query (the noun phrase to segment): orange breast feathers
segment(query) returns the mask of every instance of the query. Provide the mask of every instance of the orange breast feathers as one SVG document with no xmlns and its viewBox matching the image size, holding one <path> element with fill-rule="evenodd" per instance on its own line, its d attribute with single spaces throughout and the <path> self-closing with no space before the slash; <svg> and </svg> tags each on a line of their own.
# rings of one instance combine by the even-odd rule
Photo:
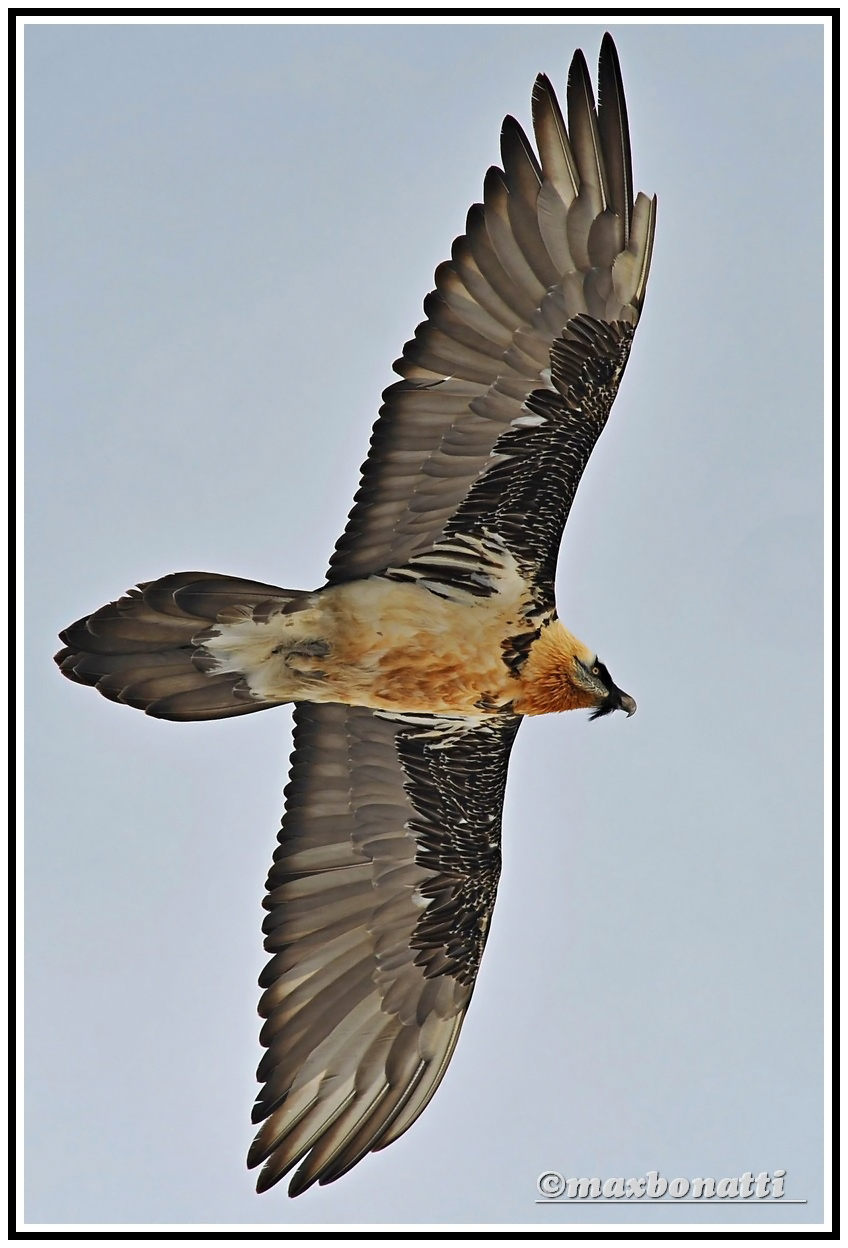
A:
<svg viewBox="0 0 848 1248">
<path fill-rule="evenodd" d="M 503 660 L 502 639 L 527 629 L 518 603 L 500 596 L 466 602 L 449 601 L 415 585 L 403 585 L 374 578 L 340 587 L 327 593 L 328 614 L 332 614 L 333 654 L 323 665 L 330 682 L 350 703 L 415 712 L 479 714 L 481 710 L 509 705 L 518 690 L 518 682 Z"/>
</svg>

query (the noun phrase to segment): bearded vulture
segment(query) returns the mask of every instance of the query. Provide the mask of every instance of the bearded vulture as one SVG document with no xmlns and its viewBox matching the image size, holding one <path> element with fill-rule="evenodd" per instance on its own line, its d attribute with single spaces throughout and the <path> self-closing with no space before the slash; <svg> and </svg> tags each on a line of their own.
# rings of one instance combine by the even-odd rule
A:
<svg viewBox="0 0 848 1248">
<path fill-rule="evenodd" d="M 386 389 L 353 509 L 321 589 L 303 592 L 207 572 L 178 572 L 139 586 L 66 629 L 56 660 L 65 676 L 157 718 L 180 721 L 218 719 L 294 702 L 294 749 L 279 842 L 267 883 L 265 934 L 270 959 L 260 979 L 263 1056 L 249 1167 L 262 1165 L 257 1190 L 267 1190 L 299 1163 L 289 1194 L 336 1180 L 365 1156 L 395 1141 L 420 1116 L 438 1086 L 456 1045 L 488 934 L 500 869 L 501 814 L 510 752 L 523 716 L 590 707 L 593 718 L 636 707 L 595 654 L 557 618 L 553 585 L 559 544 L 578 483 L 617 393 L 643 303 L 654 236 L 656 201 L 633 193 L 627 116 L 617 52 L 607 33 L 600 52 L 597 110 L 583 53 L 574 53 L 566 89 L 568 127 L 547 76 L 538 76 L 531 101 L 536 148 L 510 115 L 501 128 L 502 168 L 489 168 L 482 193 L 424 303 L 425 318 L 393 367 L 401 379 Z"/>
</svg>

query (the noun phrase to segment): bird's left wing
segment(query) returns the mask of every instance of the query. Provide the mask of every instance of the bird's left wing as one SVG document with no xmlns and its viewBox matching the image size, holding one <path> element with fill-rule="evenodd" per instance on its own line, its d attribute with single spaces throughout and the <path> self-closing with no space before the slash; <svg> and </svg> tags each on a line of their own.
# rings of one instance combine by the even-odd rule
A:
<svg viewBox="0 0 848 1248">
<path fill-rule="evenodd" d="M 598 108 L 582 52 L 574 53 L 567 86 L 567 129 L 550 81 L 540 75 L 533 94 L 535 149 L 515 119 L 507 116 L 501 132 L 502 169 L 490 168 L 484 183 L 484 201 L 469 211 L 465 235 L 455 241 L 451 259 L 436 270 L 436 288 L 424 302 L 426 317 L 394 366 L 404 379 L 386 390 L 353 511 L 330 563 L 330 583 L 406 567 L 410 575 L 473 586 L 485 580 L 485 559 L 508 552 L 518 563 L 538 602 L 551 605 L 556 560 L 562 531 L 579 480 L 615 397 L 644 298 L 654 234 L 655 201 L 633 193 L 629 131 L 618 58 L 611 36 L 605 35 L 600 53 Z"/>
<path fill-rule="evenodd" d="M 257 1075 L 263 1085 L 253 1117 L 263 1124 L 250 1151 L 248 1165 L 264 1164 L 257 1187 L 265 1191 L 301 1161 L 288 1191 L 295 1196 L 315 1182 L 331 1183 L 370 1151 L 387 1146 L 413 1123 L 435 1092 L 455 1047 L 486 940 L 500 869 L 501 816 L 508 760 L 521 717 L 505 715 L 477 721 L 412 716 L 391 718 L 364 708 L 303 703 L 296 706 L 294 748 L 286 809 L 266 896 L 266 948 L 273 955 L 261 976 L 264 1056 Z"/>
</svg>

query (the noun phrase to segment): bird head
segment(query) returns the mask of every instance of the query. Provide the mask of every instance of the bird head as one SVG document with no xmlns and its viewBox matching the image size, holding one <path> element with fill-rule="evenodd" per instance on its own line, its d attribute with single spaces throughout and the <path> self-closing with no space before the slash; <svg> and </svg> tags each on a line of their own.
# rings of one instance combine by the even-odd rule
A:
<svg viewBox="0 0 848 1248">
<path fill-rule="evenodd" d="M 624 710 L 629 718 L 637 709 L 635 700 L 614 683 L 606 666 L 596 656 L 587 659 L 574 655 L 572 680 L 595 698 L 594 707 L 589 718 L 593 720 L 619 710 Z"/>
<path fill-rule="evenodd" d="M 630 716 L 637 710 L 635 700 L 615 685 L 606 666 L 598 659 L 596 653 L 567 630 L 555 617 L 542 631 L 530 649 L 526 663 L 521 671 L 522 693 L 513 705 L 517 713 L 530 715 L 586 708 L 592 712 L 590 718 L 595 719 L 620 709 Z"/>
</svg>

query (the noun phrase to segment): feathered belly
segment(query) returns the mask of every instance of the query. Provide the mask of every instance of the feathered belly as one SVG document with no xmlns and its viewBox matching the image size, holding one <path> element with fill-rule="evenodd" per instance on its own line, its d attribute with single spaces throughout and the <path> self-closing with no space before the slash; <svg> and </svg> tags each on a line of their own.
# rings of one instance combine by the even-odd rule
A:
<svg viewBox="0 0 848 1248">
<path fill-rule="evenodd" d="M 445 599 L 422 587 L 375 577 L 322 590 L 312 595 L 302 609 L 257 624 L 250 620 L 221 627 L 219 636 L 204 644 L 220 662 L 219 670 L 243 671 L 254 695 L 280 701 L 338 702 L 387 710 L 475 715 L 505 707 L 519 694 L 519 683 L 504 661 L 504 641 L 524 629 L 519 604 L 497 595 L 460 601 Z"/>
</svg>

